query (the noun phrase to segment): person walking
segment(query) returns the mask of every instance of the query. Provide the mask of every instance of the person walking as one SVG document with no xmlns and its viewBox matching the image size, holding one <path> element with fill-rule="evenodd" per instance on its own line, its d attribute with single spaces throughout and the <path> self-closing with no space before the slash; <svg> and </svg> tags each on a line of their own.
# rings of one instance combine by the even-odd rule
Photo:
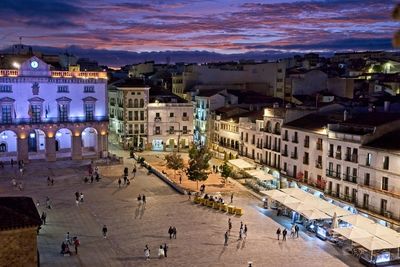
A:
<svg viewBox="0 0 400 267">
<path fill-rule="evenodd" d="M 51 178 L 51 183 L 52 187 L 54 184 L 54 180 L 55 179 Z"/>
<path fill-rule="evenodd" d="M 240 229 L 243 229 L 243 222 L 241 221 L 240 225 Z"/>
<path fill-rule="evenodd" d="M 176 239 L 177 234 L 177 230 L 175 226 L 172 228 L 173 232 L 173 238 Z"/>
<path fill-rule="evenodd" d="M 299 236 L 299 227 L 296 223 L 295 227 L 295 231 L 297 239 Z"/>
<path fill-rule="evenodd" d="M 78 238 L 76 237 L 73 238 L 74 242 L 75 254 L 78 254 L 78 247 L 80 244 L 80 242 Z"/>
<path fill-rule="evenodd" d="M 173 231 L 172 225 L 171 227 L 170 225 L 168 232 L 170 239 L 172 239 Z"/>
<path fill-rule="evenodd" d="M 127 176 L 125 174 L 123 178 L 124 180 L 124 186 L 127 182 Z"/>
<path fill-rule="evenodd" d="M 46 200 L 46 205 L 48 209 L 49 209 L 53 208 L 51 206 L 51 202 L 49 197 L 47 195 Z"/>
<path fill-rule="evenodd" d="M 231 202 L 229 203 L 233 203 L 233 198 L 234 194 L 232 192 L 231 196 L 230 200 L 231 198 Z"/>
<path fill-rule="evenodd" d="M 190 201 L 191 200 L 191 196 L 192 194 L 190 190 L 189 190 L 187 194 L 188 194 L 188 200 Z"/>
<path fill-rule="evenodd" d="M 75 193 L 76 200 L 79 200 L 79 192 L 77 190 Z"/>
<path fill-rule="evenodd" d="M 68 231 L 65 236 L 65 240 L 66 244 L 71 244 L 70 235 L 70 234 Z"/>
<path fill-rule="evenodd" d="M 149 250 L 148 245 L 145 245 L 144 253 L 146 261 L 147 260 L 149 260 L 150 256 L 150 248 Z"/>
<path fill-rule="evenodd" d="M 243 234 L 246 239 L 247 236 L 247 229 L 248 231 L 247 226 L 245 223 L 244 227 Z"/>
<path fill-rule="evenodd" d="M 293 238 L 295 237 L 295 227 L 293 224 L 291 228 L 290 236 Z"/>
<path fill-rule="evenodd" d="M 107 228 L 105 224 L 102 229 L 103 237 L 106 238 L 107 236 L 108 229 Z"/>
<path fill-rule="evenodd" d="M 285 227 L 282 233 L 283 239 L 281 240 L 286 241 L 286 239 L 287 231 Z"/>
<path fill-rule="evenodd" d="M 49 176 L 47 178 L 47 185 L 50 186 L 51 182 L 51 180 Z"/>
<path fill-rule="evenodd" d="M 140 204 L 141 206 L 141 202 L 142 198 L 140 194 L 139 194 L 137 198 L 139 206 Z"/>
<path fill-rule="evenodd" d="M 145 205 L 146 203 L 146 198 L 144 194 L 142 197 L 143 204 Z"/>
<path fill-rule="evenodd" d="M 279 227 L 276 232 L 277 236 L 277 239 L 280 240 L 281 229 Z"/>
<path fill-rule="evenodd" d="M 179 183 L 182 184 L 182 174 L 180 174 L 179 177 Z"/>
<path fill-rule="evenodd" d="M 46 225 L 46 221 L 47 215 L 45 211 L 43 211 L 41 217 L 41 218 L 43 225 Z"/>
<path fill-rule="evenodd" d="M 81 203 L 85 202 L 84 201 L 84 196 L 82 191 L 80 194 L 80 197 L 79 198 Z"/>
<path fill-rule="evenodd" d="M 167 257 L 167 255 L 168 247 L 166 243 L 165 242 L 163 248 L 165 257 Z"/>
<path fill-rule="evenodd" d="M 228 246 L 228 243 L 229 235 L 227 230 L 224 235 L 224 246 Z"/>
<path fill-rule="evenodd" d="M 158 250 L 158 255 L 159 259 L 160 259 L 165 256 L 164 254 L 164 250 L 162 245 L 161 244 Z"/>
<path fill-rule="evenodd" d="M 94 176 L 92 174 L 90 179 L 91 183 L 93 183 L 94 179 Z"/>
<path fill-rule="evenodd" d="M 230 219 L 229 217 L 228 222 L 228 234 L 230 234 L 232 227 L 231 217 Z"/>
<path fill-rule="evenodd" d="M 121 178 L 119 178 L 118 181 L 119 189 L 121 186 Z"/>
<path fill-rule="evenodd" d="M 240 228 L 239 232 L 239 236 L 238 240 L 242 240 L 243 228 Z"/>
</svg>

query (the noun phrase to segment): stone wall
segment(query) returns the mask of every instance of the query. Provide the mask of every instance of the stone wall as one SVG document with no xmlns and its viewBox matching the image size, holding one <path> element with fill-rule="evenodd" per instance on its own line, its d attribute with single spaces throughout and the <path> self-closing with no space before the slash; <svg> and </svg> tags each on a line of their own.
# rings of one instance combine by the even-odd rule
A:
<svg viewBox="0 0 400 267">
<path fill-rule="evenodd" d="M 31 228 L 24 228 L 12 230 L 0 231 L 0 239 L 2 243 L 0 247 L 0 266 L 27 267 L 33 266 L 37 266 L 37 230 L 36 226 Z"/>
</svg>

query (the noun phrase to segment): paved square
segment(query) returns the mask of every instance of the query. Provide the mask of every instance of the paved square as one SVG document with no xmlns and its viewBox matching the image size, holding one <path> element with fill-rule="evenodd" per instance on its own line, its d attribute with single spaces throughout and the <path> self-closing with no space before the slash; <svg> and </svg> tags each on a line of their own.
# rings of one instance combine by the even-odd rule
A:
<svg viewBox="0 0 400 267">
<path fill-rule="evenodd" d="M 24 183 L 24 191 L 12 190 L 11 177 L 17 171 L 8 166 L 0 170 L 0 195 L 28 195 L 40 201 L 39 211 L 45 210 L 45 200 L 48 195 L 53 203 L 53 209 L 47 211 L 47 224 L 42 229 L 38 237 L 41 266 L 216 266 L 247 266 L 248 261 L 252 261 L 254 266 L 360 266 L 353 257 L 344 254 L 330 245 L 304 233 L 297 239 L 289 239 L 285 242 L 276 240 L 275 231 L 280 225 L 266 215 L 265 211 L 257 206 L 258 202 L 246 192 L 236 193 L 234 203 L 244 208 L 246 214 L 240 218 L 231 216 L 234 223 L 228 246 L 224 247 L 223 242 L 229 216 L 218 211 L 193 204 L 187 200 L 187 196 L 179 195 L 154 175 L 147 175 L 144 169 L 139 169 L 137 176 L 128 187 L 119 188 L 115 178 L 122 174 L 123 166 L 100 167 L 101 173 L 106 176 L 99 183 L 85 184 L 83 178 L 87 171 L 87 161 L 60 161 L 55 163 L 35 162 L 28 165 L 26 175 L 21 179 Z M 64 257 L 59 254 L 64 236 L 68 230 L 72 236 L 79 236 L 81 243 L 78 256 Z M 249 231 L 246 239 L 238 241 L 238 236 L 240 221 L 247 224 Z M 157 248 L 164 243 L 169 246 L 168 258 L 157 259 Z M 84 203 L 76 207 L 74 192 L 83 192 L 85 197 Z M 170 240 L 167 232 L 170 225 L 177 227 L 177 240 Z M 148 262 L 144 260 L 144 247 L 147 243 L 151 248 L 151 258 Z M 138 194 L 146 194 L 147 202 L 145 207 L 138 205 L 137 198 Z M 56 180 L 54 186 L 48 186 L 46 181 L 48 174 Z M 104 239 L 101 232 L 104 223 L 108 228 L 108 237 Z M 125 159 L 125 165 L 132 169 L 132 159 Z"/>
</svg>

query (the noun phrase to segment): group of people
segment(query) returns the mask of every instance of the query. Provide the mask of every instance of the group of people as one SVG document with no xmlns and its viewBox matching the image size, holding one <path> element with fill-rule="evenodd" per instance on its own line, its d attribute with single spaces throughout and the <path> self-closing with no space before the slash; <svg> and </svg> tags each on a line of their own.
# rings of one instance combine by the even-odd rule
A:
<svg viewBox="0 0 400 267">
<path fill-rule="evenodd" d="M 171 240 L 172 238 L 176 239 L 177 234 L 177 230 L 175 226 L 172 227 L 171 225 L 168 230 L 168 233 Z"/>
<path fill-rule="evenodd" d="M 144 204 L 145 206 L 146 202 L 146 197 L 143 193 L 143 195 L 139 194 L 137 198 L 138 202 L 139 205 Z"/>
<path fill-rule="evenodd" d="M 293 224 L 291 228 L 290 236 L 293 238 L 298 238 L 299 236 L 299 226 L 297 224 Z M 276 232 L 277 236 L 277 239 L 280 240 L 280 236 L 282 233 L 282 240 L 285 241 L 286 241 L 286 237 L 288 232 L 286 228 L 284 228 L 282 232 L 280 228 L 278 228 Z"/>
<path fill-rule="evenodd" d="M 72 254 L 69 248 L 69 245 L 73 245 L 75 250 L 75 254 L 78 254 L 78 248 L 80 245 L 80 241 L 77 236 L 74 236 L 71 241 L 70 234 L 68 231 L 65 236 L 65 240 L 62 242 L 61 246 L 61 250 L 60 254 L 65 255 L 72 255 Z"/>
<path fill-rule="evenodd" d="M 168 246 L 165 242 L 164 245 L 160 245 L 159 249 L 158 250 L 158 257 L 160 258 L 167 257 Z M 147 244 L 145 246 L 144 253 L 145 259 L 148 260 L 150 259 L 150 250 Z"/>
<path fill-rule="evenodd" d="M 214 196 L 210 196 L 207 194 L 205 194 L 204 197 L 204 199 L 208 199 L 208 200 L 224 204 L 225 203 L 223 198 L 221 197 Z"/>
<path fill-rule="evenodd" d="M 23 183 L 22 181 L 16 182 L 18 181 L 14 178 L 13 177 L 11 183 L 14 189 L 17 189 L 21 191 L 23 190 Z"/>
<path fill-rule="evenodd" d="M 51 179 L 49 175 L 47 178 L 47 185 L 49 186 L 53 186 L 54 184 L 54 180 L 52 177 Z"/>
<path fill-rule="evenodd" d="M 82 192 L 79 193 L 77 190 L 75 193 L 75 202 L 78 207 L 79 205 L 79 204 L 84 202 L 84 196 Z"/>
<path fill-rule="evenodd" d="M 218 173 L 220 171 L 221 167 L 217 165 L 213 165 L 213 167 L 212 168 L 214 173 Z"/>
<path fill-rule="evenodd" d="M 240 223 L 240 227 L 239 232 L 238 241 L 243 239 L 247 237 L 248 228 L 246 224 L 243 224 L 242 220 Z M 231 218 L 228 218 L 228 230 L 225 232 L 224 237 L 224 246 L 227 246 L 228 244 L 229 238 L 232 228 L 232 222 Z"/>
</svg>

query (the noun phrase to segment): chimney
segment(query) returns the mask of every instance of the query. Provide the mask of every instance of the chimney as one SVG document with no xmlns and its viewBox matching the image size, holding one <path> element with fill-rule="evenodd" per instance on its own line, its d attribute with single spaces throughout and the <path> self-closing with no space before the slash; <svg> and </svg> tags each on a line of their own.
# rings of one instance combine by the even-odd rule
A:
<svg viewBox="0 0 400 267">
<path fill-rule="evenodd" d="M 384 112 L 389 112 L 390 110 L 390 101 L 384 101 Z"/>
<path fill-rule="evenodd" d="M 347 110 L 344 110 L 343 119 L 343 121 L 347 121 L 348 114 Z"/>
</svg>

